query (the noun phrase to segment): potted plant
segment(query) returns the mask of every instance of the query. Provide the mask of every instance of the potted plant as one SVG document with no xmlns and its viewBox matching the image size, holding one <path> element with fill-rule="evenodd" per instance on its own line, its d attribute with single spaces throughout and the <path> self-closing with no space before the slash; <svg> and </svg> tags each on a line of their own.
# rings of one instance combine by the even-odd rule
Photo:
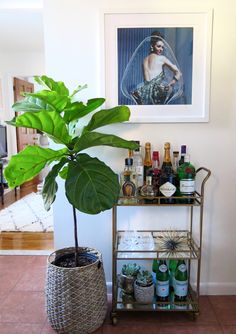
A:
<svg viewBox="0 0 236 334">
<path fill-rule="evenodd" d="M 134 284 L 134 296 L 136 301 L 140 303 L 147 304 L 152 302 L 153 301 L 154 293 L 154 285 L 152 275 L 148 270 L 142 270 L 142 271 L 138 273 L 137 277 Z"/>
<path fill-rule="evenodd" d="M 106 164 L 97 158 L 81 152 L 91 147 L 102 145 L 124 148 L 135 149 L 137 144 L 114 135 L 101 133 L 94 130 L 106 125 L 128 121 L 130 114 L 128 107 L 120 106 L 105 110 L 99 110 L 93 114 L 85 127 L 80 126 L 82 118 L 101 106 L 106 101 L 102 98 L 89 99 L 86 104 L 75 99 L 76 94 L 86 86 L 79 86 L 71 94 L 63 82 L 57 82 L 46 76 L 36 76 L 34 80 L 45 88 L 37 93 L 25 93 L 25 99 L 13 105 L 13 109 L 21 114 L 7 123 L 17 127 L 25 127 L 35 129 L 45 134 L 56 144 L 60 144 L 59 150 L 37 146 L 28 146 L 17 154 L 13 156 L 5 170 L 5 177 L 11 189 L 33 178 L 47 165 L 54 163 L 44 182 L 42 193 L 45 207 L 48 210 L 54 201 L 58 187 L 56 179 L 59 176 L 65 180 L 65 191 L 67 199 L 72 206 L 74 223 L 74 247 L 59 250 L 50 255 L 48 259 L 46 290 L 46 299 L 48 319 L 54 329 L 60 333 L 90 333 L 100 326 L 104 320 L 107 311 L 106 288 L 103 265 L 100 253 L 93 249 L 83 248 L 78 246 L 76 209 L 84 213 L 95 214 L 111 208 L 117 203 L 120 189 L 118 177 Z"/>
<path fill-rule="evenodd" d="M 133 295 L 134 291 L 134 282 L 140 270 L 140 266 L 135 263 L 127 263 L 129 264 L 125 264 L 122 266 L 121 273 L 119 279 L 121 290 L 122 288 L 122 293 L 130 295 Z"/>
</svg>

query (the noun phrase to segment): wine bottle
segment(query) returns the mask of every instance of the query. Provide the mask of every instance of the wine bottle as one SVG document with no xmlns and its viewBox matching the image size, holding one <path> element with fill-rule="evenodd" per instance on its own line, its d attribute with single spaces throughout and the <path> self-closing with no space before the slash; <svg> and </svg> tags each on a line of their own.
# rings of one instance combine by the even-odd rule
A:
<svg viewBox="0 0 236 334">
<path fill-rule="evenodd" d="M 175 276 L 174 283 L 175 281 L 174 287 L 175 297 L 175 301 L 179 303 L 174 306 L 177 308 L 185 308 L 187 307 L 186 304 L 182 304 L 182 305 L 178 302 L 186 302 L 187 298 L 188 290 L 188 278 L 187 267 L 185 263 L 184 259 L 179 259 L 177 265 L 175 272 Z"/>
<path fill-rule="evenodd" d="M 145 149 L 144 166 L 144 178 L 143 182 L 145 185 L 146 179 L 148 168 L 149 170 L 152 166 L 151 153 L 151 146 L 150 142 L 146 142 L 148 143 L 145 143 Z"/>
<path fill-rule="evenodd" d="M 162 302 L 168 302 L 169 300 L 169 273 L 168 268 L 166 262 L 166 260 L 160 260 L 158 264 L 158 267 L 156 277 L 156 295 L 157 301 Z M 162 304 L 160 302 L 159 307 L 164 308 L 168 308 L 168 305 Z"/>
<path fill-rule="evenodd" d="M 174 196 L 176 192 L 176 176 L 173 172 L 171 160 L 170 155 L 170 143 L 165 143 L 164 148 L 165 151 L 164 156 L 161 172 L 160 179 L 160 183 L 159 192 L 161 196 L 165 196 L 167 198 L 161 198 L 160 202 L 166 204 L 171 204 L 175 203 L 175 199 L 171 198 L 171 196 Z"/>
<path fill-rule="evenodd" d="M 184 163 L 184 157 L 186 154 L 186 145 L 181 145 L 181 157 L 179 161 L 179 166 Z"/>
<path fill-rule="evenodd" d="M 148 169 L 147 174 L 147 175 L 152 177 L 152 184 L 154 189 L 155 195 L 156 196 L 160 195 L 159 194 L 160 175 L 161 174 L 159 158 L 159 152 L 157 151 L 153 151 L 152 156 L 152 168 Z"/>
<path fill-rule="evenodd" d="M 177 171 L 178 176 L 179 190 L 180 196 L 185 196 L 186 198 L 181 199 L 181 202 L 184 203 L 189 204 L 193 203 L 194 199 L 193 198 L 195 190 L 195 177 L 196 173 L 195 168 L 190 162 L 190 156 L 186 154 L 184 158 L 185 162 L 181 165 L 179 167 Z"/>
</svg>

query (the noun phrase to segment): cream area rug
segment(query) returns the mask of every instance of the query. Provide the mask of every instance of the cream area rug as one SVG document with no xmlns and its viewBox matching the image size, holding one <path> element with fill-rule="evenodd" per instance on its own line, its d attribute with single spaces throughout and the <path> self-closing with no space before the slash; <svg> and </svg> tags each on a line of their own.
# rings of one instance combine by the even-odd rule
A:
<svg viewBox="0 0 236 334">
<path fill-rule="evenodd" d="M 6 231 L 17 232 L 17 231 L 26 232 L 48 232 L 53 231 L 53 219 L 52 208 L 50 211 L 46 211 L 44 208 L 42 196 L 40 194 L 32 193 L 17 201 L 8 207 L 0 211 L 0 232 Z"/>
</svg>

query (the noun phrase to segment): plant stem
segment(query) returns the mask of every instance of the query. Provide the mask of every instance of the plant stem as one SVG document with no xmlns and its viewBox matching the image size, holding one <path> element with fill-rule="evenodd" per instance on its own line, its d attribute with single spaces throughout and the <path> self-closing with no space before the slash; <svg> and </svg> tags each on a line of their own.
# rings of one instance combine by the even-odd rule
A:
<svg viewBox="0 0 236 334">
<path fill-rule="evenodd" d="M 78 267 L 78 243 L 77 228 L 77 223 L 76 210 L 74 206 L 73 205 L 73 210 L 74 226 L 74 232 L 75 248 L 75 266 Z"/>
</svg>

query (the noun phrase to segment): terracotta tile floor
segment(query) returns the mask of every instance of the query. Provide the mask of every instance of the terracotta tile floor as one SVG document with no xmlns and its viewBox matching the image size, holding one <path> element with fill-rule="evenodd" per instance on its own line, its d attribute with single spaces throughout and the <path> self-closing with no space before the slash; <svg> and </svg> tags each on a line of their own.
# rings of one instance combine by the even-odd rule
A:
<svg viewBox="0 0 236 334">
<path fill-rule="evenodd" d="M 44 286 L 46 262 L 46 256 L 4 256 L 0 256 L 0 334 L 51 334 L 55 333 L 47 323 L 44 302 Z M 109 310 L 103 326 L 94 333 L 99 334 L 133 334 L 147 334 L 176 334 L 217 334 L 221 333 L 226 334 L 236 334 L 236 296 L 202 296 L 200 302 L 201 313 L 196 321 L 192 321 L 185 313 L 148 313 L 143 312 L 123 313 L 119 317 L 117 326 L 112 326 L 110 322 L 109 313 L 111 308 L 110 295 L 109 297 Z"/>
</svg>

